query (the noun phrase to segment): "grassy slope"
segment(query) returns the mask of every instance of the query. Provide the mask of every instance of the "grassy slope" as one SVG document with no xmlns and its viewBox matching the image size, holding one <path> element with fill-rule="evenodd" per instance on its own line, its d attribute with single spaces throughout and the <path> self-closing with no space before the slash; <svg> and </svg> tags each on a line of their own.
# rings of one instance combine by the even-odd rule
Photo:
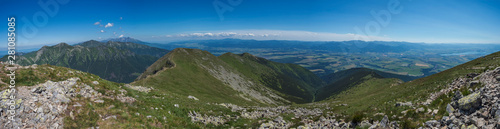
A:
<svg viewBox="0 0 500 129">
<path fill-rule="evenodd" d="M 256 103 L 248 103 L 248 101 L 242 101 L 238 93 L 220 81 L 213 77 L 206 69 L 199 66 L 200 64 L 208 67 L 213 66 L 221 66 L 235 73 L 239 74 L 255 83 L 260 83 L 264 86 L 271 88 L 277 91 L 276 93 L 287 99 L 297 103 L 303 103 L 310 102 L 314 99 L 312 93 L 314 86 L 323 84 L 322 80 L 306 69 L 296 65 L 276 63 L 247 54 L 235 55 L 237 54 L 227 53 L 218 57 L 213 55 L 208 52 L 194 49 L 175 49 L 175 50 L 161 58 L 147 69 L 133 84 L 157 87 L 159 89 L 163 89 L 182 94 L 189 95 L 193 95 L 201 99 L 207 99 L 216 102 L 229 102 L 237 104 L 258 104 Z"/>
<path fill-rule="evenodd" d="M 351 88 L 362 83 L 367 83 L 365 82 L 374 79 L 379 79 L 383 78 L 382 76 L 373 71 L 354 71 L 346 76 L 340 77 L 334 82 L 318 89 L 316 93 L 316 100 L 319 101 L 327 99 L 341 92 Z M 372 84 L 375 85 L 377 84 Z"/>
<path fill-rule="evenodd" d="M 247 53 L 241 54 L 239 55 L 230 53 L 226 53 L 218 57 L 224 61 L 231 66 L 244 75 L 273 89 L 279 92 L 286 94 L 284 97 L 297 103 L 305 103 L 310 102 L 314 99 L 313 92 L 315 87 L 323 85 L 323 81 L 318 77 L 311 72 L 306 69 L 296 65 L 290 64 L 285 64 L 273 62 L 259 57 L 256 57 Z"/>
<path fill-rule="evenodd" d="M 394 106 L 396 102 L 407 102 L 411 101 L 413 104 L 424 101 L 428 98 L 429 94 L 438 91 L 443 88 L 454 79 L 469 73 L 481 73 L 488 69 L 491 69 L 500 66 L 500 52 L 497 52 L 471 61 L 433 75 L 397 85 L 397 80 L 391 79 L 372 79 L 345 91 L 339 95 L 335 96 L 333 99 L 322 101 L 332 105 L 333 106 L 342 103 L 348 104 L 348 107 L 342 107 L 342 106 L 334 108 L 333 111 L 348 115 L 352 115 L 358 112 L 364 112 L 366 115 L 371 117 L 374 113 L 381 112 L 386 114 L 389 116 L 395 115 L 402 116 L 401 111 L 407 110 L 409 107 L 396 107 Z M 441 114 L 433 117 L 438 117 L 444 115 L 445 106 L 444 102 L 434 101 L 428 108 L 439 109 Z M 434 116 L 416 115 L 409 113 L 413 115 L 407 115 L 405 119 L 409 117 L 414 119 L 418 119 L 422 122 L 427 119 L 428 119 Z M 440 101 L 444 101 L 447 99 L 445 95 L 444 97 Z M 418 124 L 418 121 L 413 120 L 414 124 Z M 390 118 L 394 120 L 399 118 Z"/>
<path fill-rule="evenodd" d="M 187 96 L 192 95 L 202 100 L 214 102 L 226 102 L 241 105 L 252 105 L 258 103 L 247 101 L 238 96 L 239 93 L 212 76 L 208 71 L 198 65 L 198 62 L 195 61 L 196 59 L 201 60 L 206 57 L 209 61 L 201 63 L 214 63 L 218 65 L 226 65 L 216 57 L 205 51 L 190 49 L 176 49 L 163 57 L 169 57 L 172 62 L 175 63 L 175 67 L 165 70 L 146 78 L 134 82 L 131 84 L 153 87 L 159 90 L 163 90 Z M 188 54 L 182 52 L 182 50 L 186 50 Z"/>
<path fill-rule="evenodd" d="M 419 78 L 417 77 L 413 77 L 411 76 L 394 74 L 376 70 L 367 68 L 353 68 L 351 69 L 343 70 L 341 71 L 326 75 L 321 77 L 324 81 L 328 83 L 328 84 L 333 83 L 343 78 L 343 77 L 352 76 L 352 74 L 358 73 L 361 72 L 372 72 L 376 73 L 381 76 L 385 78 L 397 78 L 402 80 L 406 82 L 406 81 L 410 81 Z"/>
<path fill-rule="evenodd" d="M 123 83 L 117 83 L 105 80 L 96 75 L 84 72 L 79 72 L 73 69 L 49 65 L 40 65 L 35 69 L 30 68 L 16 70 L 16 83 L 17 87 L 24 86 L 31 86 L 45 82 L 49 80 L 54 81 L 62 81 L 73 77 L 77 77 L 81 79 L 77 84 L 84 83 L 92 87 L 98 92 L 108 96 L 115 96 L 120 93 L 119 89 L 123 89 L 127 91 L 126 96 L 134 97 L 137 101 L 130 104 L 121 102 L 117 100 L 102 98 L 106 103 L 95 103 L 89 99 L 76 96 L 68 105 L 75 105 L 77 101 L 83 107 L 76 107 L 68 106 L 68 111 L 64 120 L 64 128 L 86 128 L 98 126 L 101 128 L 169 128 L 173 127 L 192 128 L 217 128 L 216 126 L 197 123 L 193 123 L 187 115 L 190 111 L 194 111 L 205 114 L 215 116 L 228 115 L 235 116 L 240 114 L 232 112 L 227 108 L 217 105 L 207 103 L 212 102 L 202 98 L 198 101 L 189 99 L 184 95 L 179 94 L 166 90 L 153 90 L 148 93 L 141 92 L 125 87 Z M 256 123 L 256 120 L 242 119 L 238 119 L 240 120 L 228 122 L 228 126 L 244 126 L 243 123 Z M 9 72 L 4 69 L 4 65 L 0 64 L 0 80 L 9 80 L 5 73 Z M 103 120 L 106 116 L 116 115 L 117 119 L 112 119 Z M 0 84 L 0 90 L 5 90 L 8 86 L 4 84 Z M 69 111 L 73 111 L 75 119 L 69 118 Z M 96 85 L 91 82 L 97 81 L 100 83 Z M 174 107 L 174 104 L 179 104 L 179 107 Z M 229 128 L 219 126 L 218 128 Z M 148 120 L 147 116 L 152 116 Z M 110 108 L 111 104 L 115 107 Z M 78 109 L 81 113 L 77 113 Z"/>
<path fill-rule="evenodd" d="M 111 47 L 104 46 L 86 47 L 76 47 L 61 43 L 55 46 L 46 46 L 38 50 L 43 52 L 37 61 L 33 61 L 37 57 L 37 52 L 31 52 L 24 55 L 16 62 L 21 65 L 42 64 L 48 64 L 66 67 L 92 73 L 100 76 L 108 80 L 119 82 L 132 82 L 137 76 L 137 74 L 142 73 L 144 69 L 154 62 L 158 58 L 150 55 L 137 55 L 127 50 L 123 50 Z M 5 56 L 2 60 L 6 60 Z"/>
</svg>

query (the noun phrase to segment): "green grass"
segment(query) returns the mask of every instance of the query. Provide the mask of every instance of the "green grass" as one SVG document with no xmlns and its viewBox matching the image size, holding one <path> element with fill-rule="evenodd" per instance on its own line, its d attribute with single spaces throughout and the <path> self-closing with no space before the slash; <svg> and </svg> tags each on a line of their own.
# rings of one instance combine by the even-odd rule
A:
<svg viewBox="0 0 500 129">
<path fill-rule="evenodd" d="M 261 82 L 262 84 L 275 90 L 281 93 L 293 96 L 281 96 L 298 103 L 306 103 L 310 102 L 314 100 L 313 92 L 315 87 L 321 87 L 324 83 L 321 79 L 308 70 L 297 65 L 291 64 L 285 64 L 273 62 L 268 60 L 245 53 L 240 55 L 230 53 L 226 53 L 218 57 L 232 67 L 237 71 L 257 82 Z M 299 98 L 301 99 L 294 99 Z"/>
<path fill-rule="evenodd" d="M 30 86 L 46 82 L 47 80 L 60 81 L 73 77 L 80 77 L 79 84 L 83 83 L 87 84 L 105 95 L 114 96 L 118 94 L 120 89 L 127 90 L 127 96 L 135 97 L 136 103 L 122 103 L 115 99 L 102 98 L 106 103 L 94 103 L 89 99 L 78 96 L 68 105 L 73 105 L 77 102 L 83 105 L 82 107 L 71 107 L 67 110 L 73 111 L 75 119 L 70 118 L 68 111 L 64 120 L 65 128 L 85 128 L 96 126 L 103 128 L 171 128 L 175 127 L 190 128 L 228 128 L 232 126 L 248 128 L 254 128 L 259 126 L 258 120 L 242 119 L 232 120 L 222 126 L 206 125 L 199 123 L 193 123 L 187 115 L 191 111 L 214 116 L 228 115 L 235 116 L 241 115 L 224 107 L 208 103 L 222 102 L 231 103 L 244 106 L 265 105 L 254 101 L 247 101 L 238 97 L 238 93 L 211 76 L 205 69 L 201 68 L 198 64 L 209 66 L 209 64 L 221 65 L 237 72 L 247 74 L 255 71 L 240 71 L 236 70 L 247 66 L 230 65 L 225 62 L 235 62 L 222 60 L 212 55 L 201 56 L 208 58 L 212 62 L 205 62 L 198 58 L 194 58 L 195 50 L 187 54 L 174 55 L 173 61 L 177 66 L 150 77 L 131 84 L 156 88 L 147 94 L 125 87 L 123 83 L 116 83 L 105 80 L 96 75 L 67 68 L 48 65 L 41 65 L 36 69 L 20 69 L 15 72 L 19 73 L 17 86 L 26 85 Z M 394 107 L 395 102 L 412 102 L 413 104 L 424 101 L 428 98 L 429 93 L 435 92 L 443 88 L 454 79 L 472 72 L 480 73 L 500 65 L 500 52 L 492 54 L 455 67 L 451 69 L 423 78 L 400 84 L 401 80 L 389 78 L 368 78 L 360 83 L 345 90 L 327 100 L 311 104 L 292 104 L 292 107 L 312 107 L 322 104 L 328 105 L 334 113 L 344 115 L 345 119 L 358 121 L 368 119 L 380 120 L 384 116 L 373 116 L 380 112 L 390 116 L 405 116 L 401 119 L 389 117 L 389 120 L 398 120 L 403 127 L 414 128 L 424 121 L 431 119 L 436 119 L 446 114 L 445 110 L 446 104 L 450 102 L 451 94 L 439 96 L 437 100 L 432 102 L 430 106 L 425 106 L 425 110 L 438 109 L 438 115 L 432 116 L 417 112 L 408 106 Z M 269 64 L 270 69 L 281 69 L 284 74 L 295 67 Z M 0 79 L 4 82 L 8 79 L 5 69 L 1 69 Z M 298 127 L 297 120 L 292 120 L 292 114 L 282 114 L 284 120 L 295 121 Z M 105 116 L 117 115 L 117 119 L 102 120 Z M 201 99 L 198 101 L 187 99 L 188 94 Z M 0 85 L 0 89 L 5 89 L 6 85 Z M 485 69 L 472 69 L 478 67 L 485 67 Z M 347 106 L 335 106 L 339 104 L 347 104 Z M 402 115 L 401 111 L 407 111 L 406 115 Z M 92 81 L 99 81 L 96 86 Z M 261 76 L 253 76 L 258 80 Z M 295 75 L 295 73 L 288 73 L 287 75 Z M 153 116 L 148 120 L 147 115 Z M 178 108 L 172 105 L 179 104 Z M 468 91 L 461 89 L 462 93 Z M 208 54 L 203 52 L 198 54 Z"/>
<path fill-rule="evenodd" d="M 251 105 L 260 104 L 253 101 L 249 101 L 242 99 L 244 98 L 239 97 L 239 93 L 212 76 L 210 73 L 203 68 L 197 65 L 200 64 L 194 61 L 196 59 L 202 60 L 201 57 L 197 57 L 194 55 L 182 54 L 178 53 L 172 53 L 172 60 L 175 64 L 175 67 L 159 73 L 151 77 L 145 78 L 132 83 L 130 84 L 152 87 L 160 91 L 167 91 L 180 94 L 186 97 L 190 95 L 194 96 L 201 100 L 212 102 L 217 102 L 219 103 L 224 102 L 236 104 L 241 105 Z M 202 62 L 206 66 L 210 66 L 209 63 L 214 63 L 217 65 L 223 65 L 223 62 L 217 59 L 215 56 L 211 55 L 212 56 L 205 56 L 213 62 Z M 191 52 L 193 54 L 196 52 Z"/>
<path fill-rule="evenodd" d="M 249 127 L 254 128 L 260 125 L 257 120 L 241 119 L 229 122 L 222 126 L 206 125 L 199 123 L 193 123 L 187 115 L 190 111 L 194 111 L 204 114 L 214 116 L 220 116 L 229 115 L 233 117 L 241 115 L 240 114 L 222 106 L 213 104 L 211 100 L 205 99 L 201 99 L 197 101 L 187 98 L 187 96 L 166 90 L 153 90 L 148 93 L 141 92 L 125 87 L 123 83 L 116 83 L 102 79 L 95 75 L 67 68 L 49 65 L 41 65 L 36 69 L 18 69 L 15 73 L 34 73 L 32 74 L 24 74 L 17 83 L 20 84 L 30 84 L 35 83 L 32 85 L 43 83 L 49 80 L 54 81 L 62 81 L 74 77 L 79 77 L 81 80 L 77 82 L 78 84 L 85 83 L 104 95 L 111 96 L 115 96 L 120 93 L 120 89 L 127 91 L 126 96 L 131 96 L 137 100 L 133 103 L 123 103 L 115 99 L 101 98 L 105 103 L 95 103 L 88 98 L 83 98 L 80 94 L 72 98 L 72 102 L 68 103 L 68 110 L 65 114 L 64 122 L 65 128 L 86 128 L 99 126 L 101 128 L 169 128 L 173 127 L 194 128 L 229 128 L 230 126 L 241 127 Z M 38 79 L 31 82 L 25 81 L 24 78 L 33 78 L 35 75 Z M 116 115 L 116 119 L 112 118 L 103 121 L 104 117 Z M 77 102 L 84 106 L 80 107 L 73 107 Z M 8 78 L 3 73 L 0 77 L 4 80 Z M 7 85 L 2 85 L 0 89 L 5 89 Z M 70 116 L 70 112 L 73 112 L 74 120 Z M 5 73 L 5 69 L 1 69 L 0 72 Z M 174 104 L 179 104 L 179 107 L 174 107 Z M 97 85 L 91 82 L 98 81 Z M 153 117 L 147 118 L 148 115 Z M 165 116 L 166 120 L 163 119 Z"/>
</svg>

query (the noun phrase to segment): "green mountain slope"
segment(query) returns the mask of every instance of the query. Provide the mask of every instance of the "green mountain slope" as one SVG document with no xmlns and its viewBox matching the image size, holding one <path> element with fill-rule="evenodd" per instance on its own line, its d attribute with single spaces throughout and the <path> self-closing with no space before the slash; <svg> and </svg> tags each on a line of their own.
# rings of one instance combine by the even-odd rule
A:
<svg viewBox="0 0 500 129">
<path fill-rule="evenodd" d="M 284 94 L 290 95 L 295 97 L 283 96 L 290 100 L 301 103 L 311 102 L 314 98 L 313 94 L 314 88 L 324 85 L 324 82 L 318 77 L 308 70 L 304 68 L 294 64 L 286 64 L 273 62 L 266 59 L 254 56 L 248 53 L 244 53 L 239 55 L 231 53 L 227 53 L 218 57 L 231 66 L 237 69 L 241 73 L 246 76 L 251 78 L 256 81 L 260 82 L 264 85 Z"/>
<path fill-rule="evenodd" d="M 367 116 L 372 116 L 376 113 L 382 113 L 390 116 L 394 115 L 399 116 L 404 116 L 403 119 L 396 118 L 397 120 L 406 121 L 414 121 L 414 124 L 419 124 L 419 122 L 424 122 L 430 118 L 437 119 L 445 115 L 446 109 L 446 103 L 448 103 L 450 99 L 448 95 L 436 96 L 441 98 L 431 102 L 430 106 L 418 105 L 427 101 L 431 93 L 434 93 L 446 88 L 449 83 L 460 77 L 466 77 L 467 74 L 472 73 L 481 73 L 487 70 L 491 70 L 499 66 L 500 66 L 500 51 L 492 54 L 482 57 L 430 76 L 403 83 L 401 83 L 396 79 L 371 79 L 347 89 L 336 95 L 331 99 L 320 102 L 320 103 L 324 102 L 332 105 L 345 104 L 349 107 L 337 107 L 332 109 L 333 111 L 342 113 L 348 115 L 353 115 L 362 111 Z M 409 102 L 420 107 L 439 110 L 439 113 L 435 115 L 414 114 L 415 110 L 408 107 L 397 107 L 393 106 L 398 102 Z M 405 116 L 401 112 L 406 110 L 413 110 L 412 114 Z"/>
<path fill-rule="evenodd" d="M 153 64 L 132 84 L 137 85 L 150 86 L 160 89 L 164 89 L 181 94 L 197 96 L 200 100 L 203 99 L 211 100 L 215 102 L 228 102 L 240 104 L 277 104 L 294 102 L 299 103 L 311 102 L 313 98 L 312 93 L 314 86 L 323 84 L 322 80 L 307 70 L 301 67 L 296 65 L 276 63 L 247 54 L 238 55 L 229 53 L 217 57 L 206 51 L 195 49 L 178 48 L 161 58 Z"/>
<path fill-rule="evenodd" d="M 402 80 L 406 82 L 409 81 L 419 78 L 420 77 L 409 76 L 405 75 L 401 75 L 390 73 L 385 72 L 377 70 L 366 68 L 351 68 L 353 69 L 349 69 L 340 71 L 330 74 L 320 77 L 328 84 L 333 83 L 345 77 L 349 76 L 353 76 L 353 74 L 367 72 L 372 72 L 377 74 L 384 78 L 397 78 Z"/>
<path fill-rule="evenodd" d="M 248 54 L 234 54 L 228 53 L 223 56 L 217 57 L 205 51 L 180 48 L 168 53 L 148 68 L 138 80 L 130 84 L 111 82 L 92 74 L 68 68 L 49 65 L 17 66 L 16 73 L 16 98 L 15 107 L 18 114 L 14 117 L 23 121 L 13 121 L 26 127 L 55 128 L 103 128 L 264 128 L 268 127 L 295 128 L 319 128 L 326 125 L 330 128 L 349 128 L 366 128 L 373 124 L 379 128 L 419 128 L 416 126 L 427 126 L 428 120 L 438 120 L 437 123 L 446 122 L 446 106 L 454 95 L 453 91 L 443 94 L 429 104 L 422 104 L 431 94 L 446 88 L 451 83 L 460 82 L 459 77 L 480 81 L 479 85 L 472 86 L 468 83 L 462 84 L 465 88 L 456 90 L 465 93 L 483 86 L 497 88 L 500 77 L 500 52 L 485 56 L 431 76 L 403 83 L 397 78 L 382 78 L 377 72 L 360 70 L 352 75 L 352 80 L 361 80 L 359 82 L 323 101 L 304 104 L 287 104 L 291 102 L 282 91 L 275 90 L 259 79 L 266 77 L 307 78 L 316 81 L 315 77 L 308 77 L 305 71 L 290 69 L 294 67 L 276 63 L 276 70 L 265 61 Z M 497 110 L 484 108 L 470 115 L 462 114 L 453 120 L 462 119 L 455 126 L 482 127 L 477 120 L 485 114 Z M 9 73 L 5 64 L 0 63 L 0 95 L 7 96 Z M 484 119 L 494 120 L 487 125 L 496 126 L 495 113 L 489 113 Z M 485 73 L 493 73 L 487 76 L 468 77 L 469 73 Z M 60 44 L 61 50 L 74 50 L 68 45 Z M 6 97 L 0 97 L 0 106 L 4 109 Z M 411 106 L 395 106 L 401 102 L 410 102 Z M 0 123 L 9 121 L 6 115 L 1 115 Z M 314 81 L 303 80 L 296 83 L 306 82 L 310 87 Z M 492 100 L 494 96 L 482 96 L 481 99 Z M 279 81 L 271 84 L 288 84 Z M 484 78 L 492 81 L 486 85 Z M 189 99 L 189 94 L 199 99 Z M 6 110 L 0 110 L 0 113 L 7 113 Z M 493 91 L 495 97 L 500 93 Z M 293 76 L 295 72 L 302 75 Z M 289 81 L 282 78 L 276 80 Z M 475 90 L 486 92 L 491 91 Z"/>
<path fill-rule="evenodd" d="M 48 64 L 66 67 L 92 73 L 110 81 L 121 82 L 131 82 L 151 64 L 158 59 L 158 54 L 163 54 L 169 51 L 166 50 L 143 45 L 131 43 L 125 43 L 113 42 L 103 43 L 91 40 L 75 46 L 71 46 L 65 43 L 61 43 L 54 46 L 43 46 L 40 50 L 32 52 L 19 56 L 17 63 L 21 65 L 42 64 Z M 6 60 L 5 56 L 2 60 Z"/>
<path fill-rule="evenodd" d="M 343 75 L 346 75 L 337 77 L 334 81 L 327 85 L 318 89 L 316 93 L 316 101 L 320 101 L 328 98 L 348 89 L 365 82 L 374 79 L 380 79 L 385 78 L 373 71 L 366 70 L 347 70 L 350 72 L 341 72 L 344 73 L 348 73 Z"/>
<path fill-rule="evenodd" d="M 79 45 L 85 47 L 94 47 L 105 46 L 114 48 L 122 50 L 128 50 L 138 55 L 149 55 L 157 57 L 161 57 L 167 53 L 168 53 L 168 50 L 163 49 L 154 47 L 151 47 L 146 45 L 130 42 L 119 42 L 115 41 L 99 42 L 94 40 L 90 40 L 90 41 L 85 42 L 75 45 Z"/>
</svg>

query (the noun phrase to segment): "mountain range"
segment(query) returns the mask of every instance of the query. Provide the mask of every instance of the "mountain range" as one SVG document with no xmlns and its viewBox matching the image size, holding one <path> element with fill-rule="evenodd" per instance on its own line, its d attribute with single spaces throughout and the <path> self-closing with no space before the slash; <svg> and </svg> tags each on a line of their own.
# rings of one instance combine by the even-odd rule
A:
<svg viewBox="0 0 500 129">
<path fill-rule="evenodd" d="M 16 81 L 18 85 L 18 100 L 13 104 L 20 112 L 15 118 L 26 121 L 25 127 L 68 128 L 168 128 L 172 127 L 195 128 L 228 128 L 232 127 L 255 128 L 317 128 L 321 127 L 336 128 L 399 128 L 438 127 L 496 127 L 496 114 L 500 109 L 493 104 L 500 92 L 496 92 L 500 78 L 500 52 L 490 54 L 425 77 L 409 76 L 366 68 L 352 68 L 320 76 L 298 64 L 277 62 L 248 53 L 237 54 L 228 52 L 216 56 L 208 51 L 189 48 L 175 48 L 170 51 L 137 43 L 112 41 L 102 42 L 92 40 L 73 45 L 63 43 L 52 46 L 45 46 L 37 51 L 19 55 L 19 63 L 25 63 L 25 66 L 16 66 Z M 0 70 L 0 95 L 9 96 L 7 81 L 9 77 L 5 68 Z M 5 97 L 0 97 L 0 113 L 4 113 L 6 108 Z M 0 124 L 6 125 L 6 119 L 1 119 Z M 17 128 L 14 124 L 8 128 Z M 125 80 L 129 82 L 116 83 Z"/>
<path fill-rule="evenodd" d="M 119 42 L 109 41 L 106 43 L 92 40 L 71 46 L 65 43 L 61 43 L 53 46 L 45 46 L 38 50 L 20 55 L 16 61 L 17 64 L 25 65 L 38 64 L 47 64 L 66 67 L 92 73 L 100 76 L 105 79 L 117 82 L 124 82 L 126 83 L 131 82 L 139 76 L 149 65 L 168 52 L 168 50 L 151 47 L 144 45 L 128 42 Z M 6 55 L 1 60 L 6 60 Z"/>
<path fill-rule="evenodd" d="M 321 79 L 306 69 L 294 64 L 285 64 L 273 62 L 262 58 L 256 57 L 247 53 L 239 54 L 227 53 L 217 57 L 206 51 L 194 49 L 177 48 L 154 63 L 132 84 L 166 89 L 181 94 L 199 96 L 200 99 L 208 99 L 213 101 L 222 100 L 242 104 L 256 103 L 257 104 L 270 104 L 303 103 L 311 102 L 314 98 L 313 93 L 316 87 L 322 86 L 324 83 Z"/>
</svg>

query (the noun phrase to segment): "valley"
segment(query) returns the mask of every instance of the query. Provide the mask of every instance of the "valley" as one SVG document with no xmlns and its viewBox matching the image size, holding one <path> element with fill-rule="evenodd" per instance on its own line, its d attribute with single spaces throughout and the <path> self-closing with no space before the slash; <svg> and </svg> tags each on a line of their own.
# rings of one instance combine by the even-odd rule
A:
<svg viewBox="0 0 500 129">
<path fill-rule="evenodd" d="M 310 70 L 317 75 L 322 76 L 347 69 L 363 67 L 396 74 L 420 77 L 428 76 L 453 67 L 455 66 L 496 51 L 500 49 L 500 45 L 494 44 L 485 44 L 481 45 L 473 44 L 432 44 L 399 42 L 390 42 L 376 41 L 372 42 L 358 41 L 326 42 L 270 40 L 259 41 L 254 40 L 226 39 L 221 40 L 202 40 L 184 41 L 161 44 L 150 43 L 148 45 L 171 50 L 179 47 L 200 49 L 209 51 L 215 55 L 220 55 L 227 52 L 238 53 L 248 53 L 274 61 L 282 63 L 292 63 L 297 64 Z"/>
</svg>

